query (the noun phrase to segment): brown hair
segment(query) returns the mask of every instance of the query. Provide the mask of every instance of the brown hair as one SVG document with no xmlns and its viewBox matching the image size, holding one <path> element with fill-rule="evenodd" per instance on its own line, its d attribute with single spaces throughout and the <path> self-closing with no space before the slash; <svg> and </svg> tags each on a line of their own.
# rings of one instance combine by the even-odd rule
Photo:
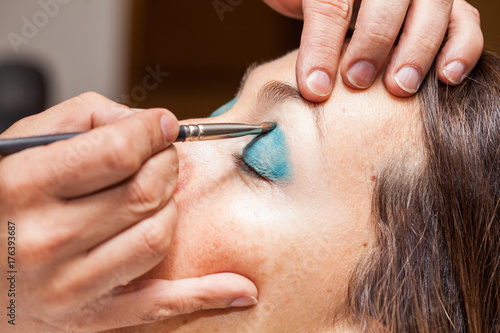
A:
<svg viewBox="0 0 500 333">
<path fill-rule="evenodd" d="M 421 110 L 423 149 L 424 156 L 420 168 L 410 167 L 405 159 L 384 169 L 376 182 L 373 198 L 373 212 L 377 241 L 375 249 L 353 272 L 349 287 L 348 302 L 357 323 L 362 325 L 364 331 L 417 332 L 500 332 L 500 56 L 485 52 L 475 68 L 460 86 L 452 87 L 439 83 L 434 69 L 431 69 L 417 97 Z"/>
</svg>

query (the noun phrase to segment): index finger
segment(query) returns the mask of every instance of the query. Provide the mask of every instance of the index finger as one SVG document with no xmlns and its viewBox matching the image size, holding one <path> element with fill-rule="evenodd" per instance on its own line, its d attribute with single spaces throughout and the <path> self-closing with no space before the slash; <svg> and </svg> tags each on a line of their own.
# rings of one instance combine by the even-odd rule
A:
<svg viewBox="0 0 500 333">
<path fill-rule="evenodd" d="M 63 198 L 72 198 L 90 194 L 108 187 L 124 180 L 136 173 L 147 159 L 169 146 L 177 136 L 179 128 L 177 120 L 173 114 L 163 109 L 154 109 L 131 115 L 116 122 L 96 129 L 68 140 L 56 142 L 48 146 L 30 149 L 3 159 L 4 167 L 8 167 L 7 163 L 15 163 L 19 177 L 28 176 L 33 185 L 42 192 L 54 197 Z"/>
<path fill-rule="evenodd" d="M 134 113 L 129 107 L 112 101 L 94 92 L 88 92 L 63 102 L 41 113 L 27 117 L 17 122 L 1 134 L 2 138 L 9 138 L 30 136 L 45 135 L 68 132 L 77 132 L 90 130 L 93 128 L 108 124 Z"/>
<path fill-rule="evenodd" d="M 297 79 L 298 87 L 302 95 L 307 99 L 313 102 L 323 102 L 330 96 L 336 75 L 343 43 L 350 23 L 352 12 L 353 0 L 304 0 L 303 4 L 304 18 L 304 25 L 299 53 L 297 63 Z"/>
</svg>

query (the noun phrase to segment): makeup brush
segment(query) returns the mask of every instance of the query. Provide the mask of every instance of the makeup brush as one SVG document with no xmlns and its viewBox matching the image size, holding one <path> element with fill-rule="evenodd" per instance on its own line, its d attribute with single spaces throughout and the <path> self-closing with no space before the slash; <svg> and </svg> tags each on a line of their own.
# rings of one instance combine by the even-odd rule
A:
<svg viewBox="0 0 500 333">
<path fill-rule="evenodd" d="M 235 123 L 215 123 L 203 124 L 181 125 L 179 129 L 179 134 L 177 138 L 174 142 L 198 141 L 227 139 L 240 137 L 248 135 L 253 135 L 264 134 L 269 132 L 276 128 L 276 123 L 265 122 L 258 125 L 254 125 Z M 17 138 L 0 140 L 0 155 L 5 156 L 11 154 L 16 153 L 25 149 L 46 145 L 58 141 L 69 139 L 87 132 L 76 132 L 72 133 L 67 133 L 51 135 Z"/>
</svg>

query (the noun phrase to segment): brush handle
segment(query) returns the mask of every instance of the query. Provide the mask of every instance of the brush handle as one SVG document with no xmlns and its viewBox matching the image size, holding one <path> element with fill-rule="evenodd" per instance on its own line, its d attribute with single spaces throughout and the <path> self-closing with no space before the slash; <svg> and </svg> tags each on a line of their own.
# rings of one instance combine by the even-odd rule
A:
<svg viewBox="0 0 500 333">
<path fill-rule="evenodd" d="M 75 132 L 73 133 L 68 133 L 51 135 L 28 137 L 20 138 L 6 139 L 0 140 L 0 155 L 4 156 L 16 153 L 26 149 L 46 145 L 58 141 L 69 139 L 86 132 Z"/>
<path fill-rule="evenodd" d="M 57 141 L 66 140 L 87 132 L 77 132 L 40 136 L 26 137 L 20 138 L 6 139 L 0 140 L 0 155 L 4 156 L 16 153 L 26 149 L 41 146 L 47 145 Z M 180 128 L 179 135 L 175 142 L 182 142 L 186 140 L 186 133 L 185 129 L 182 125 Z"/>
</svg>

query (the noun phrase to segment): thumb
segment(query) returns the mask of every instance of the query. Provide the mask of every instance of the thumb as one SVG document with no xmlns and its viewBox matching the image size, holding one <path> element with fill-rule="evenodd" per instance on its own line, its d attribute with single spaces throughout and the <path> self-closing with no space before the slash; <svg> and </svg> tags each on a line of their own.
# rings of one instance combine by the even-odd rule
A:
<svg viewBox="0 0 500 333">
<path fill-rule="evenodd" d="M 303 0 L 304 24 L 297 64 L 297 80 L 299 89 L 303 97 L 313 102 L 323 102 L 330 96 L 336 75 L 343 43 L 349 26 L 352 12 L 353 0 L 327 0 L 323 1 L 313 0 Z"/>
<path fill-rule="evenodd" d="M 106 329 L 131 326 L 163 320 L 182 314 L 186 314 L 201 310 L 214 309 L 223 309 L 231 307 L 243 307 L 255 305 L 257 301 L 258 292 L 256 287 L 251 281 L 244 277 L 233 273 L 221 273 L 202 277 L 171 281 L 157 279 L 153 280 L 144 280 L 131 283 L 122 289 L 118 294 L 114 295 L 108 307 L 110 312 L 104 311 L 98 314 L 95 323 L 101 323 L 102 327 L 95 327 L 99 329 Z"/>
</svg>

